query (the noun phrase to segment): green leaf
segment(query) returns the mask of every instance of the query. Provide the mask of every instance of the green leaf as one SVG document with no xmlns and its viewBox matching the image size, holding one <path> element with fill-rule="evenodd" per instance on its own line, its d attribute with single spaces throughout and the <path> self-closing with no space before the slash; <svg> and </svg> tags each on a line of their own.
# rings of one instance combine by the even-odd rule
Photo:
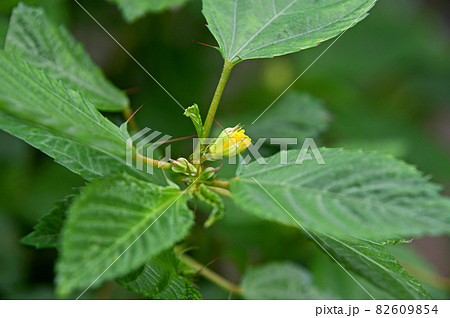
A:
<svg viewBox="0 0 450 318">
<path fill-rule="evenodd" d="M 253 137 L 295 137 L 301 142 L 306 138 L 312 138 L 316 137 L 322 132 L 326 130 L 330 116 L 326 110 L 321 100 L 314 97 L 307 93 L 299 92 L 290 92 L 285 95 L 272 107 L 259 118 L 255 121 L 256 117 L 252 118 L 253 124 L 246 126 L 247 133 Z"/>
<path fill-rule="evenodd" d="M 266 300 L 287 300 L 310 299 L 316 299 L 320 298 L 320 294 L 313 286 L 310 273 L 305 269 L 297 265 L 285 262 L 287 263 L 273 263 L 250 269 L 245 272 L 242 282 L 243 295 L 245 299 Z"/>
<path fill-rule="evenodd" d="M 116 126 L 95 109 L 96 108 L 80 94 L 65 87 L 61 82 L 51 79 L 41 71 L 25 62 L 19 60 L 4 51 L 0 51 L 0 102 L 0 128 L 24 140 L 53 158 L 59 163 L 88 180 L 92 180 L 99 177 L 122 171 L 159 183 L 163 182 L 162 173 L 156 168 L 153 175 L 144 173 L 126 165 L 126 142 L 127 136 Z"/>
<path fill-rule="evenodd" d="M 172 251 L 166 251 L 150 259 L 140 268 L 117 280 L 119 284 L 131 291 L 137 293 L 143 297 L 158 299 L 176 299 L 181 300 L 186 299 L 201 299 L 199 292 L 192 285 L 187 278 L 179 274 L 177 269 L 179 261 Z"/>
<path fill-rule="evenodd" d="M 325 162 L 322 166 L 314 160 L 305 160 L 302 165 L 296 164 L 299 151 L 295 150 L 280 153 L 268 158 L 265 166 L 256 162 L 243 166 L 242 173 L 232 184 L 233 198 L 240 207 L 263 218 L 297 226 L 297 221 L 306 228 L 342 238 L 356 237 L 382 240 L 400 236 L 418 236 L 428 234 L 434 235 L 450 233 L 450 200 L 439 196 L 440 187 L 433 184 L 413 167 L 386 155 L 368 152 L 319 148 Z M 287 164 L 281 164 L 282 156 L 287 156 Z"/>
<path fill-rule="evenodd" d="M 410 276 L 390 253 L 386 249 L 382 244 L 376 242 L 364 240 L 342 241 L 332 236 L 320 235 L 315 237 L 323 248 L 324 248 L 342 265 L 363 277 L 376 286 L 389 293 L 397 299 L 433 299 L 428 293 L 414 277 Z"/>
<path fill-rule="evenodd" d="M 66 212 L 75 199 L 76 195 L 73 194 L 68 196 L 63 200 L 54 204 L 56 205 L 48 214 L 44 216 L 34 228 L 34 231 L 22 238 L 21 243 L 28 245 L 33 246 L 39 249 L 42 248 L 57 248 L 58 242 L 66 217 Z"/>
<path fill-rule="evenodd" d="M 149 258 L 158 254 L 185 237 L 193 224 L 193 213 L 187 207 L 185 197 L 178 188 L 157 186 L 126 175 L 116 175 L 97 180 L 87 186 L 69 209 L 66 224 L 62 234 L 61 249 L 61 256 L 57 266 L 57 290 L 60 295 L 68 295 L 71 291 L 85 289 L 98 278 L 95 286 L 109 279 L 118 278 L 143 265 Z"/>
<path fill-rule="evenodd" d="M 42 9 L 30 8 L 23 4 L 19 4 L 13 11 L 11 18 L 6 40 L 5 50 L 17 57 L 26 61 L 42 70 L 50 77 L 63 81 L 66 87 L 82 92 L 85 97 L 99 109 L 105 111 L 123 111 L 129 104 L 128 99 L 124 93 L 112 85 L 105 77 L 84 49 L 70 34 L 64 26 L 59 27 L 50 22 Z"/>
<path fill-rule="evenodd" d="M 202 120 L 199 109 L 197 104 L 194 104 L 186 109 L 184 113 L 185 116 L 191 118 L 192 121 L 195 127 L 197 134 L 197 136 L 203 136 L 203 127 Z"/>
<path fill-rule="evenodd" d="M 295 52 L 316 46 L 322 42 L 334 37 L 365 18 L 370 8 L 375 4 L 374 0 L 241 0 L 203 0 L 203 12 L 210 30 L 218 42 L 223 58 L 236 63 L 242 60 L 273 57 Z"/>
<path fill-rule="evenodd" d="M 144 0 L 146 1 L 138 0 L 106 0 L 109 2 L 117 4 L 121 11 L 125 19 L 129 22 L 133 22 L 142 17 L 148 13 L 158 13 L 168 9 L 183 5 L 188 0 Z"/>
</svg>

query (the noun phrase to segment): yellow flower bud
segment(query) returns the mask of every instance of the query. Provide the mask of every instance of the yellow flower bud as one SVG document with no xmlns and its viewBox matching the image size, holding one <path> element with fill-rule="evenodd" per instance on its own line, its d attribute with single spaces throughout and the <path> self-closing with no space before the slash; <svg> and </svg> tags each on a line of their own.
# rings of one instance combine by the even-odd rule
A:
<svg viewBox="0 0 450 318">
<path fill-rule="evenodd" d="M 238 125 L 232 128 L 228 128 L 224 129 L 217 139 L 215 143 L 210 146 L 208 150 L 208 159 L 216 160 L 224 157 L 228 157 L 235 156 L 245 150 L 251 143 L 251 139 L 245 134 L 245 130 L 241 128 L 242 127 Z"/>
</svg>

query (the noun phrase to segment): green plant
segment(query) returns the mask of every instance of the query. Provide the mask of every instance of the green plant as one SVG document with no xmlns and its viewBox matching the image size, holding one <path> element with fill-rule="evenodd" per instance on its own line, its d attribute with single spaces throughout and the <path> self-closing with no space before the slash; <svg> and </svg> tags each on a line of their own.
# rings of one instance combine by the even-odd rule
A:
<svg viewBox="0 0 450 318">
<path fill-rule="evenodd" d="M 230 199 L 243 211 L 301 231 L 344 268 L 357 274 L 395 298 L 426 299 L 431 297 L 414 278 L 408 274 L 386 249 L 387 244 L 405 242 L 401 237 L 448 234 L 450 200 L 439 195 L 440 189 L 413 167 L 391 157 L 377 153 L 320 148 L 326 166 L 307 160 L 301 165 L 294 164 L 302 151 L 294 149 L 271 156 L 265 166 L 255 162 L 239 165 L 235 176 L 228 178 L 219 177 L 217 165 L 208 160 L 212 152 L 226 146 L 219 143 L 199 150 L 201 155 L 197 163 L 189 152 L 185 157 L 169 163 L 146 157 L 134 150 L 134 157 L 156 167 L 151 175 L 126 164 L 127 140 L 133 127 L 117 126 L 103 116 L 100 111 L 130 113 L 128 98 L 110 83 L 66 30 L 49 22 L 41 10 L 20 5 L 13 11 L 4 51 L 0 51 L 0 127 L 46 153 L 62 165 L 90 182 L 67 198 L 41 220 L 32 233 L 23 239 L 23 243 L 40 248 L 56 248 L 59 252 L 56 286 L 60 297 L 68 297 L 111 280 L 144 297 L 168 299 L 197 299 L 202 296 L 191 283 L 198 273 L 223 288 L 244 298 L 284 298 L 302 299 L 328 297 L 327 291 L 316 289 L 307 270 L 293 263 L 273 263 L 249 270 L 244 276 L 240 285 L 233 284 L 188 256 L 183 243 L 194 224 L 194 214 L 188 202 L 204 202 L 212 212 L 204 225 L 211 226 L 227 212 L 224 200 Z M 209 136 L 225 85 L 234 66 L 249 59 L 269 58 L 307 49 L 338 35 L 363 19 L 374 4 L 374 0 L 316 1 L 251 1 L 203 0 L 203 7 L 208 26 L 217 41 L 224 60 L 223 71 L 203 125 L 198 105 L 186 108 L 185 115 L 191 118 L 198 136 L 202 139 Z M 289 130 L 296 136 L 309 137 L 317 135 L 326 128 L 327 113 L 319 101 L 303 93 L 288 93 L 273 109 L 279 113 L 263 117 L 253 126 L 266 136 L 275 136 L 289 122 L 293 104 L 301 104 L 308 119 L 303 123 L 295 122 Z M 221 137 L 226 140 L 241 128 L 233 128 Z M 239 135 L 237 147 L 247 146 L 245 136 Z M 120 3 L 132 13 L 134 7 L 124 1 L 114 1 Z M 231 152 L 238 152 L 231 143 Z M 283 155 L 288 164 L 281 164 Z M 236 115 L 236 124 L 242 120 Z"/>
</svg>

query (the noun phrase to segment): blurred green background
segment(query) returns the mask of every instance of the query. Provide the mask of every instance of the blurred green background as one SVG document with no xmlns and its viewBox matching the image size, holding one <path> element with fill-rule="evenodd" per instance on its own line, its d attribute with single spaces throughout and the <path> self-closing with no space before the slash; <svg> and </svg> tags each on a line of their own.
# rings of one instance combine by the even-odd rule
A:
<svg viewBox="0 0 450 318">
<path fill-rule="evenodd" d="M 450 14 L 448 1 L 380 0 L 367 19 L 344 34 L 323 57 L 302 76 L 291 89 L 306 91 L 323 100 L 331 115 L 330 128 L 317 140 L 322 146 L 369 149 L 392 154 L 416 166 L 444 186 L 444 193 L 450 194 Z M 19 239 L 29 233 L 38 220 L 52 208 L 53 202 L 61 199 L 85 181 L 20 140 L 0 131 L 0 299 L 53 299 L 53 267 L 57 252 L 53 250 L 35 250 L 20 244 Z M 113 4 L 98 0 L 81 2 L 105 27 L 130 52 L 186 107 L 196 102 L 205 114 L 219 77 L 222 65 L 221 55 L 213 49 L 196 44 L 194 40 L 211 44 L 216 43 L 204 24 L 200 0 L 191 0 L 184 6 L 158 14 L 149 14 L 131 24 L 127 23 Z M 334 298 L 367 298 L 363 291 L 338 267 L 297 231 L 256 219 L 240 212 L 229 201 L 230 209 L 225 219 L 209 229 L 196 226 L 188 242 L 195 249 L 190 253 L 204 263 L 215 261 L 209 266 L 237 283 L 245 267 L 273 260 L 293 260 L 313 271 L 315 283 Z M 129 91 L 132 109 L 146 103 L 136 117 L 138 124 L 178 137 L 194 135 L 192 124 L 183 116 L 182 111 L 72 0 L 31 0 L 24 3 L 43 7 L 54 22 L 65 24 L 85 47 L 111 80 L 120 88 Z M 233 125 L 245 118 L 256 118 L 331 42 L 329 41 L 315 48 L 299 53 L 267 60 L 247 61 L 236 66 L 230 78 L 217 117 L 221 123 Z M 448 298 L 450 285 L 450 243 L 447 237 L 417 239 L 408 247 L 394 247 L 392 252 L 412 275 L 416 276 L 436 298 Z M 87 295 L 92 298 L 135 298 L 112 282 Z M 3 46 L 10 13 L 19 1 L 1 0 L 0 5 L 0 45 Z M 200 286 L 204 298 L 228 298 L 227 294 L 200 278 L 196 283 Z M 186 155 L 191 146 L 191 141 L 173 144 L 173 156 Z M 105 114 L 119 125 L 124 119 L 116 114 Z M 371 291 L 380 298 L 390 297 L 380 292 Z"/>
</svg>

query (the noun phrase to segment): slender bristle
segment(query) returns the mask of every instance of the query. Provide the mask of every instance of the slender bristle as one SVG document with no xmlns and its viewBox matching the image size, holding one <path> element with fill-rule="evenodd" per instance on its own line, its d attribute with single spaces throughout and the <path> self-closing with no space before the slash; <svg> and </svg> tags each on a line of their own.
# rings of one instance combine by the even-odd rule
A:
<svg viewBox="0 0 450 318">
<path fill-rule="evenodd" d="M 128 123 L 134 116 L 145 104 L 144 102 L 131 116 L 127 119 L 126 123 Z"/>
<path fill-rule="evenodd" d="M 223 131 L 224 129 L 224 128 L 213 116 L 213 120 L 217 123 L 215 124 L 219 125 L 219 126 Z"/>
<path fill-rule="evenodd" d="M 181 137 L 177 138 L 164 141 L 160 142 L 156 142 L 152 144 L 154 145 L 157 145 L 162 144 L 174 142 L 188 139 L 193 138 L 198 136 L 196 135 L 190 135 L 192 136 Z"/>
<path fill-rule="evenodd" d="M 201 45 L 213 48 L 217 48 L 215 46 L 204 43 L 194 40 L 192 41 L 194 42 Z"/>
</svg>

